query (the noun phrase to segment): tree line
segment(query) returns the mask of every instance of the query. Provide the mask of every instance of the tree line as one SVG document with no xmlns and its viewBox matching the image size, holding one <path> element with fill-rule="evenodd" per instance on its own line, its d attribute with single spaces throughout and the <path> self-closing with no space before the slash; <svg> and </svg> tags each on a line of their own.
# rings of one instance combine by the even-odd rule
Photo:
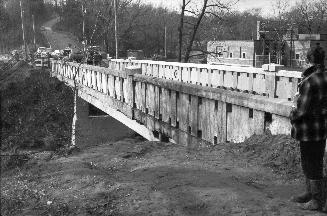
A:
<svg viewBox="0 0 327 216">
<path fill-rule="evenodd" d="M 187 62 L 193 55 L 206 54 L 206 45 L 209 40 L 249 40 L 256 39 L 257 32 L 257 21 L 264 21 L 267 29 L 274 30 L 276 40 L 282 40 L 286 28 L 298 29 L 299 33 L 324 33 L 327 28 L 327 2 L 323 0 L 299 0 L 292 8 L 286 0 L 275 0 L 273 7 L 274 15 L 267 16 L 259 7 L 240 12 L 232 8 L 239 3 L 222 0 L 182 0 L 179 10 L 173 10 L 144 3 L 140 0 L 116 0 L 117 17 L 118 25 L 119 56 L 124 57 L 127 50 L 143 50 L 147 58 L 155 54 L 164 56 L 166 48 L 167 58 Z M 55 0 L 53 5 L 45 4 L 43 0 L 24 0 L 23 3 L 26 28 L 31 30 L 31 15 L 35 14 L 35 20 L 39 25 L 50 16 L 51 12 L 55 11 L 60 17 L 61 22 L 56 26 L 59 29 L 71 32 L 83 41 L 83 19 L 85 24 L 85 39 L 89 45 L 99 45 L 113 57 L 115 53 L 114 22 L 114 0 Z M 19 0 L 0 0 L 0 30 L 7 34 L 1 34 L 0 41 L 9 44 L 21 44 L 21 26 Z M 26 31 L 28 40 L 32 38 L 32 31 Z"/>
<path fill-rule="evenodd" d="M 22 28 L 21 9 L 23 10 L 23 14 L 25 31 L 25 37 L 27 41 L 27 44 L 33 44 L 32 15 L 34 15 L 34 17 L 37 33 L 36 37 L 40 42 L 40 37 L 39 27 L 43 22 L 51 17 L 51 9 L 52 5 L 44 3 L 43 0 L 21 0 L 22 7 L 20 7 L 20 0 L 0 0 L 0 32 L 1 30 L 0 39 L 0 46 L 5 46 L 10 49 L 14 49 L 19 47 L 23 45 Z"/>
</svg>

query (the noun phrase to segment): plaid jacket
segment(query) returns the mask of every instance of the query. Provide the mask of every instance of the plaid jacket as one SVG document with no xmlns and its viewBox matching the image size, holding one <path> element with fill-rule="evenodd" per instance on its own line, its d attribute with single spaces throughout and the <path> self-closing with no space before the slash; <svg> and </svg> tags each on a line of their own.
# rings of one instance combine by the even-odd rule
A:
<svg viewBox="0 0 327 216">
<path fill-rule="evenodd" d="M 299 97 L 296 103 L 296 108 L 292 110 L 290 114 L 290 118 L 292 126 L 291 133 L 292 137 L 300 141 L 318 141 L 326 139 L 327 135 L 327 73 L 323 66 L 314 66 L 307 69 L 303 74 L 303 79 L 299 86 Z"/>
</svg>

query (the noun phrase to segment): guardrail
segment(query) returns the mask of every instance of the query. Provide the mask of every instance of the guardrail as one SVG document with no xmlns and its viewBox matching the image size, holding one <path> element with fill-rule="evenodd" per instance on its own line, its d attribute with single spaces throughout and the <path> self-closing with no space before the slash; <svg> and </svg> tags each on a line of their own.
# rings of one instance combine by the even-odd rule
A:
<svg viewBox="0 0 327 216">
<path fill-rule="evenodd" d="M 109 114 L 111 109 L 118 111 L 139 124 L 145 126 L 154 137 L 161 138 L 166 137 L 177 143 L 192 147 L 196 147 L 204 145 L 212 145 L 227 141 L 234 142 L 242 142 L 246 138 L 254 134 L 261 134 L 268 130 L 273 134 L 290 134 L 290 125 L 288 117 L 291 107 L 291 103 L 282 99 L 277 99 L 226 90 L 165 79 L 140 74 L 141 70 L 134 67 L 127 67 L 123 70 L 116 70 L 88 65 L 79 65 L 75 63 L 64 63 L 57 61 L 52 61 L 52 74 L 73 86 L 74 75 L 77 84 L 85 98 L 89 97 L 96 106 Z"/>
<path fill-rule="evenodd" d="M 298 88 L 298 84 L 301 80 L 301 73 L 297 71 L 289 71 L 281 70 L 277 72 L 267 72 L 260 68 L 246 67 L 231 65 L 213 65 L 203 64 L 185 63 L 141 60 L 132 60 L 114 59 L 109 62 L 109 68 L 118 70 L 122 70 L 129 66 L 137 66 L 142 68 L 142 74 L 150 76 L 204 86 L 216 88 L 221 88 L 235 91 L 239 91 L 256 95 L 260 95 L 272 98 L 279 98 L 291 101 Z"/>
</svg>

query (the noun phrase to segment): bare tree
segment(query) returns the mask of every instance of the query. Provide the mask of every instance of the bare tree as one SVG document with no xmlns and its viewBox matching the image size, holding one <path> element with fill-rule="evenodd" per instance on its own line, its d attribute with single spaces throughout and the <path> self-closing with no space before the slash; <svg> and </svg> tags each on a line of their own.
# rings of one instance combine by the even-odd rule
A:
<svg viewBox="0 0 327 216">
<path fill-rule="evenodd" d="M 178 29 L 179 33 L 179 44 L 178 57 L 178 61 L 181 62 L 182 60 L 182 52 L 183 36 L 184 19 L 186 5 L 191 1 L 189 1 L 183 0 L 181 8 L 180 23 L 180 25 Z"/>
<path fill-rule="evenodd" d="M 290 13 L 290 18 L 293 18 L 293 21 L 297 23 L 297 25 L 305 28 L 304 30 L 305 32 L 310 34 L 314 33 L 318 33 L 323 29 L 327 27 L 326 23 L 327 19 L 327 2 L 324 0 L 317 0 L 311 1 L 303 0 L 298 4 L 296 5 Z"/>
<path fill-rule="evenodd" d="M 224 3 L 220 0 L 202 0 L 200 8 L 197 8 L 195 1 L 189 0 L 183 0 L 181 8 L 181 14 L 179 30 L 179 61 L 181 61 L 181 57 L 182 49 L 184 42 L 184 38 L 185 40 L 186 46 L 185 50 L 184 61 L 187 62 L 189 61 L 191 52 L 197 35 L 200 27 L 205 17 L 219 17 L 220 12 L 224 10 L 229 10 L 230 6 L 237 2 L 229 3 Z M 184 33 L 184 24 L 188 24 L 189 27 L 188 32 Z M 188 19 L 185 19 L 185 13 L 189 14 Z M 188 36 L 186 38 L 182 36 Z"/>
</svg>

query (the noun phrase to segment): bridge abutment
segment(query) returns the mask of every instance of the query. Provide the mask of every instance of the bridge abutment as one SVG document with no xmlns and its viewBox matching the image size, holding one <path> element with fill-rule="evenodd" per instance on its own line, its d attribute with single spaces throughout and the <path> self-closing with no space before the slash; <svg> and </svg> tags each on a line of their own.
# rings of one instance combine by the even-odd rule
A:
<svg viewBox="0 0 327 216">
<path fill-rule="evenodd" d="M 76 145 L 82 148 L 85 147 L 107 142 L 115 141 L 128 136 L 131 136 L 134 132 L 126 126 L 120 122 L 109 115 L 105 115 L 94 112 L 90 112 L 90 104 L 81 98 L 77 96 L 77 102 L 76 106 L 77 110 L 76 135 Z"/>
</svg>

